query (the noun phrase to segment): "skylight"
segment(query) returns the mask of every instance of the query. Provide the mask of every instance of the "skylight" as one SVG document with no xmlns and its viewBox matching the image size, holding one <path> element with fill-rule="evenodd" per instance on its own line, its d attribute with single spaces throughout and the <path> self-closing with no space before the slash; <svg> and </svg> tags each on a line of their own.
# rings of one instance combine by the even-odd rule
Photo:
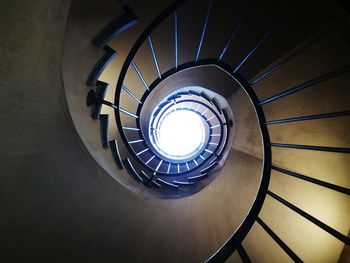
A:
<svg viewBox="0 0 350 263">
<path fill-rule="evenodd" d="M 159 123 L 156 132 L 157 136 L 153 144 L 162 154 L 171 159 L 176 160 L 184 160 L 195 156 L 203 149 L 205 138 L 205 132 L 202 118 L 195 112 L 185 109 L 169 111 L 163 117 Z"/>
</svg>

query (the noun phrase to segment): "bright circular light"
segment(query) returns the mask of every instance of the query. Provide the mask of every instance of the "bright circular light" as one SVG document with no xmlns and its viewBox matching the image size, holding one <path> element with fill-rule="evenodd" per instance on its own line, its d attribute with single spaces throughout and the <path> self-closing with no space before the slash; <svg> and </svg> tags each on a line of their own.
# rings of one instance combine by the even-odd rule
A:
<svg viewBox="0 0 350 263">
<path fill-rule="evenodd" d="M 171 158 L 178 159 L 184 159 L 189 158 L 193 156 L 199 152 L 202 148 L 204 143 L 205 135 L 204 127 L 203 122 L 200 116 L 192 111 L 186 110 L 177 110 L 169 113 L 165 116 L 159 125 L 158 130 L 157 146 L 162 153 Z"/>
</svg>

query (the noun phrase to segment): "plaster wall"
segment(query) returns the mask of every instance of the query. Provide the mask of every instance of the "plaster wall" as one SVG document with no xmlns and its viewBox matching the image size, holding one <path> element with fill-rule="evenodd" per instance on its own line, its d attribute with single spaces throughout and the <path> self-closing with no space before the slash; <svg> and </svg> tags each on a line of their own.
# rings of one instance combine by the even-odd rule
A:
<svg viewBox="0 0 350 263">
<path fill-rule="evenodd" d="M 121 11 L 118 6 L 95 12 L 95 1 L 85 1 L 87 10 L 80 12 L 81 16 L 69 21 L 65 34 L 65 25 L 71 1 L 41 0 L 32 1 L 5 1 L 0 2 L 0 47 L 2 62 L 0 66 L 1 104 L 3 115 L 0 140 L 1 149 L 0 154 L 0 239 L 1 249 L 0 260 L 4 262 L 108 262 L 122 261 L 139 262 L 200 262 L 215 252 L 240 223 L 253 199 L 260 174 L 261 162 L 258 147 L 258 135 L 253 135 L 249 145 L 243 144 L 232 151 L 222 172 L 212 184 L 197 195 L 179 200 L 158 200 L 141 197 L 129 191 L 109 175 L 116 171 L 109 153 L 105 153 L 95 139 L 83 144 L 81 137 L 95 138 L 99 134 L 98 125 L 90 120 L 82 94 L 86 94 L 85 79 L 101 52 L 90 45 L 90 37 L 111 17 Z M 268 197 L 260 215 L 291 247 L 303 260 L 311 262 L 336 262 L 343 248 L 343 244 Z M 344 234 L 348 234 L 350 207 L 349 197 L 273 172 L 270 189 Z M 341 31 L 306 53 L 300 59 L 255 87 L 259 97 L 263 98 L 307 80 L 312 75 L 316 76 L 349 61 L 349 45 Z M 344 83 L 348 83 L 349 74 L 265 107 L 267 119 L 280 118 L 348 109 L 350 95 Z M 282 167 L 349 188 L 349 156 L 339 154 L 280 149 L 273 149 L 273 163 Z M 348 147 L 349 118 L 334 119 L 270 127 L 272 141 L 280 142 Z M 254 262 L 279 262 L 288 260 L 285 254 L 258 225 L 254 225 L 243 244 Z M 73 50 L 64 46 L 64 34 L 73 35 L 76 46 Z M 253 129 L 249 125 L 241 129 L 242 136 L 249 135 Z M 124 39 L 134 40 L 138 32 L 131 30 Z M 74 85 L 70 95 L 63 88 L 63 83 Z M 81 3 L 74 1 L 71 10 L 77 10 Z M 236 101 L 241 96 L 238 92 L 231 100 Z M 111 16 L 91 16 L 103 12 Z M 122 56 L 110 70 L 123 61 Z M 236 263 L 237 253 L 229 259 Z M 106 162 L 103 170 L 98 162 Z"/>
</svg>

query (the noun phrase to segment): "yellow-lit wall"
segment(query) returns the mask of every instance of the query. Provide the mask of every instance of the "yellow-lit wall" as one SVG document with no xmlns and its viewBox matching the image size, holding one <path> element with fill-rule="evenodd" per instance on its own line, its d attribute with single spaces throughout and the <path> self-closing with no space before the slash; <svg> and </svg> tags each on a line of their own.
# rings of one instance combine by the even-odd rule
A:
<svg viewBox="0 0 350 263">
<path fill-rule="evenodd" d="M 256 121 L 248 100 L 240 90 L 228 98 L 237 117 L 237 136 L 227 162 L 220 175 L 206 188 L 198 194 L 178 200 L 163 200 L 148 198 L 134 193 L 143 191 L 125 171 L 118 171 L 109 151 L 101 148 L 99 136 L 99 123 L 91 120 L 85 101 L 88 89 L 85 84 L 89 72 L 103 52 L 91 45 L 91 38 L 110 20 L 122 13 L 121 6 L 114 0 L 86 1 L 38 0 L 34 2 L 25 0 L 0 1 L 0 40 L 1 60 L 0 71 L 2 119 L 0 142 L 0 262 L 202 262 L 215 252 L 239 225 L 253 202 L 261 172 L 261 139 L 256 129 Z M 337 262 L 343 248 L 342 243 L 268 196 L 259 216 L 306 262 Z M 350 61 L 349 44 L 339 30 L 254 88 L 260 98 L 264 98 L 308 80 Z M 350 197 L 273 171 L 269 189 L 321 220 L 345 235 L 349 233 Z M 302 115 L 347 110 L 350 104 L 348 74 L 265 106 L 266 119 L 293 117 Z M 273 164 L 312 177 L 349 188 L 350 156 L 342 154 L 297 150 L 273 149 Z M 340 118 L 269 126 L 272 142 L 349 147 L 349 116 Z M 140 14 L 141 24 L 110 43 L 119 50 L 117 56 L 102 75 L 101 79 L 111 84 L 106 99 L 113 100 L 114 89 L 120 68 L 131 45 L 150 19 L 167 5 L 167 0 L 153 5 L 140 1 L 134 1 L 135 13 Z M 242 243 L 253 262 L 289 262 L 289 258 L 257 223 Z M 111 127 L 110 138 L 118 138 L 117 130 Z M 240 261 L 236 251 L 228 261 L 233 262 Z M 115 116 L 110 109 L 104 107 L 103 112 Z M 185 43 L 197 45 L 189 36 Z M 207 45 L 204 52 L 215 52 Z M 161 65 L 165 70 L 171 61 Z M 134 190 L 130 192 L 123 184 Z M 190 27 L 199 26 L 194 22 Z"/>
</svg>

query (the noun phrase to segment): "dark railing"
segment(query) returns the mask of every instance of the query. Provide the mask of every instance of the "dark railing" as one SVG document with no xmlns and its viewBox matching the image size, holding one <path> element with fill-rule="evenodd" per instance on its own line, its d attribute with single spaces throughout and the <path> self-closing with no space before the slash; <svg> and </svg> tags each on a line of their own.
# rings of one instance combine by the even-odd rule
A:
<svg viewBox="0 0 350 263">
<path fill-rule="evenodd" d="M 292 118 L 275 120 L 271 120 L 266 122 L 266 125 L 277 124 L 284 123 L 301 121 L 312 120 L 322 119 L 329 118 L 341 117 L 350 115 L 350 111 L 339 111 L 341 112 L 336 112 L 320 114 L 311 115 L 296 117 Z"/>
<path fill-rule="evenodd" d="M 259 124 L 261 136 L 263 140 L 263 166 L 261 182 L 254 202 L 243 222 L 227 241 L 207 262 L 224 262 L 236 249 L 243 262 L 250 262 L 249 256 L 243 247 L 242 242 L 255 222 L 259 224 L 295 263 L 303 260 L 287 245 L 288 241 L 280 238 L 259 216 L 266 194 L 319 227 L 347 245 L 350 245 L 350 239 L 341 233 L 269 190 L 270 175 L 272 169 L 289 176 L 345 194 L 350 196 L 350 189 L 329 183 L 278 167 L 272 164 L 271 147 L 291 148 L 299 150 L 325 151 L 349 154 L 350 148 L 290 144 L 284 143 L 271 143 L 267 126 L 293 122 L 350 116 L 350 110 L 274 120 L 266 120 L 265 118 L 263 106 L 331 79 L 350 71 L 350 65 L 346 65 L 265 99 L 259 100 L 252 86 L 256 84 L 296 58 L 330 33 L 337 25 L 328 25 L 304 43 L 300 47 L 253 79 L 248 82 L 239 72 L 243 64 L 247 63 L 270 35 L 274 33 L 275 25 L 257 41 L 255 45 L 242 59 L 237 65 L 230 65 L 222 61 L 225 55 L 251 7 L 255 1 L 251 1 L 247 4 L 238 17 L 218 57 L 206 59 L 200 59 L 201 50 L 205 39 L 207 27 L 210 22 L 214 0 L 209 0 L 206 15 L 194 60 L 180 65 L 178 58 L 179 52 L 178 46 L 179 38 L 178 29 L 180 8 L 188 1 L 181 0 L 175 2 L 154 19 L 137 40 L 131 49 L 124 63 L 117 82 L 114 104 L 104 100 L 105 88 L 89 95 L 88 104 L 93 106 L 93 117 L 100 118 L 102 139 L 103 145 L 108 147 L 106 135 L 106 118 L 99 113 L 102 104 L 112 107 L 115 111 L 116 124 L 122 139 L 128 151 L 135 160 L 140 160 L 139 156 L 149 151 L 150 147 L 146 145 L 144 149 L 138 152 L 134 152 L 126 135 L 125 131 L 132 131 L 140 134 L 140 138 L 144 137 L 140 126 L 139 119 L 142 107 L 147 98 L 162 81 L 181 71 L 200 66 L 216 66 L 225 72 L 240 85 L 250 99 L 255 110 Z M 211 169 L 217 162 L 212 160 L 198 175 L 193 175 L 185 181 L 176 180 L 169 182 L 155 176 L 163 162 L 158 162 L 155 172 L 150 175 L 147 166 L 156 156 L 151 157 L 145 163 L 139 162 L 146 171 L 138 172 L 128 157 L 123 163 L 116 142 L 110 141 L 110 146 L 118 167 L 122 169 L 124 165 L 131 174 L 138 180 L 148 185 L 159 188 L 165 187 L 178 189 L 180 185 L 190 185 L 199 179 L 206 178 Z M 156 46 L 152 39 L 151 35 L 155 28 L 169 16 L 173 16 L 174 28 L 174 50 L 169 52 L 171 56 L 175 56 L 175 64 L 172 69 L 162 73 L 157 56 Z M 134 60 L 141 46 L 147 40 L 157 73 L 157 78 L 152 84 L 148 85 Z M 146 89 L 141 98 L 136 97 L 133 92 L 124 86 L 124 80 L 131 65 Z M 111 31 L 110 36 L 106 36 L 98 43 L 103 43 L 112 36 L 136 22 L 136 16 L 128 9 L 125 15 L 103 32 Z M 120 96 L 122 89 L 131 96 L 138 105 L 135 114 L 120 107 Z M 98 76 L 110 59 L 110 55 L 106 54 L 98 63 L 90 77 L 88 83 L 95 84 Z M 122 126 L 121 113 L 135 119 L 136 127 Z M 206 98 L 217 110 L 221 114 L 221 108 L 213 98 Z M 227 124 L 233 125 L 223 109 L 222 113 Z M 173 97 L 178 99 L 182 94 Z"/>
<path fill-rule="evenodd" d="M 239 246 L 238 244 L 237 251 L 238 253 L 242 261 L 242 262 L 246 263 L 250 263 L 251 261 L 243 246 L 242 245 L 241 243 Z"/>
<path fill-rule="evenodd" d="M 308 81 L 295 87 L 279 93 L 269 98 L 267 98 L 263 100 L 258 104 L 260 105 L 264 105 L 280 99 L 282 98 L 301 91 L 307 88 L 309 88 L 315 85 L 325 81 L 329 80 L 338 76 L 342 74 L 346 73 L 350 71 L 350 65 L 346 65 L 346 66 L 341 67 L 323 75 Z"/>
<path fill-rule="evenodd" d="M 294 262 L 303 262 L 288 246 L 285 242 L 283 242 L 281 238 L 266 225 L 263 220 L 258 217 L 256 220 L 257 222 L 274 240 L 288 255 Z"/>
<path fill-rule="evenodd" d="M 347 245 L 350 245 L 350 239 L 344 235 L 312 216 L 301 209 L 295 206 L 289 202 L 275 194 L 270 191 L 267 191 L 268 195 L 272 197 L 276 200 L 283 204 L 308 220 L 324 230 L 325 231 L 332 235 L 336 238 L 343 242 Z"/>
</svg>

